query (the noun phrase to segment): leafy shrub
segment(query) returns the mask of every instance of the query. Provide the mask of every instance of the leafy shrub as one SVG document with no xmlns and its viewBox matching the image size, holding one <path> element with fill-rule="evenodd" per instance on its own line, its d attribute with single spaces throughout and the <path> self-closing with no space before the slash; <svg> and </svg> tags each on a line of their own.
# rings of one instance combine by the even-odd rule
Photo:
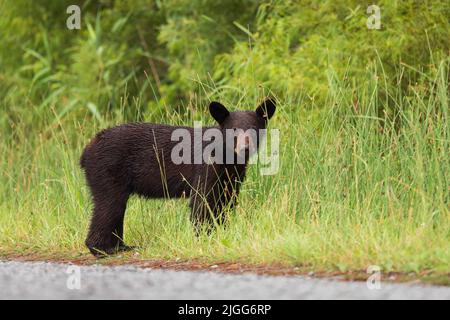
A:
<svg viewBox="0 0 450 320">
<path fill-rule="evenodd" d="M 339 81 L 350 102 L 357 99 L 356 92 L 368 82 L 382 88 L 379 98 L 385 100 L 383 112 L 391 112 L 396 109 L 393 87 L 400 86 L 404 96 L 414 94 L 414 90 L 428 90 L 422 81 L 438 68 L 437 63 L 449 55 L 450 5 L 448 1 L 421 2 L 413 1 L 377 1 L 381 11 L 381 30 L 370 30 L 366 27 L 368 2 L 362 5 L 359 1 L 265 1 L 141 0 L 131 2 L 104 0 L 98 2 L 75 1 L 82 9 L 82 30 L 66 29 L 66 9 L 73 1 L 46 1 L 6 0 L 1 3 L 2 45 L 0 49 L 0 90 L 5 98 L 0 101 L 4 114 L 1 119 L 2 127 L 17 122 L 37 126 L 51 118 L 80 117 L 87 114 L 100 120 L 122 109 L 120 113 L 131 119 L 151 118 L 186 111 L 189 104 L 196 105 L 219 94 L 228 96 L 230 101 L 252 100 L 271 91 L 281 98 L 293 100 L 305 95 L 311 109 L 336 96 L 332 84 Z M 149 112 L 141 115 L 139 105 L 144 105 Z"/>
</svg>

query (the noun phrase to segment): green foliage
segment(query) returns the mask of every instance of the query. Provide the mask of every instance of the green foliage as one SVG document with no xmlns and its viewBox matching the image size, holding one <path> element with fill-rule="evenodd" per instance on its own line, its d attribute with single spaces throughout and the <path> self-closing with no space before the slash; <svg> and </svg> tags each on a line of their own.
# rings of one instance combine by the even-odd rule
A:
<svg viewBox="0 0 450 320">
<path fill-rule="evenodd" d="M 233 23 L 240 22 L 245 24 L 252 22 L 253 15 L 256 10 L 256 1 L 247 0 L 243 1 L 236 0 L 228 1 L 181 0 L 166 3 L 167 17 L 167 23 L 162 26 L 159 36 L 160 42 L 165 45 L 170 58 L 168 76 L 169 83 L 162 88 L 162 93 L 168 103 L 172 103 L 199 89 L 198 82 L 208 81 L 214 70 L 215 57 L 219 54 L 231 51 L 235 42 L 242 38 L 246 35 L 239 35 Z"/>
<path fill-rule="evenodd" d="M 22 121 L 35 124 L 57 112 L 61 117 L 74 111 L 78 114 L 88 112 L 99 120 L 115 110 L 125 108 L 125 117 L 135 118 L 141 104 L 147 108 L 145 112 L 149 117 L 187 110 L 187 105 L 209 99 L 218 93 L 225 94 L 234 102 L 238 99 L 253 101 L 264 92 L 272 91 L 281 98 L 307 96 L 314 104 L 321 105 L 330 93 L 329 88 L 333 81 L 344 81 L 352 91 L 373 80 L 369 78 L 375 72 L 385 96 L 384 110 L 390 112 L 396 108 L 388 94 L 392 87 L 402 86 L 402 95 L 413 95 L 412 87 L 437 68 L 436 62 L 449 54 L 450 4 L 446 1 L 378 1 L 381 11 L 381 30 L 369 30 L 366 26 L 368 3 L 362 4 L 358 1 L 229 1 L 181 0 L 159 1 L 155 0 L 123 1 L 77 1 L 82 9 L 82 30 L 71 31 L 65 27 L 67 6 L 74 3 L 69 1 L 49 1 L 3 0 L 1 26 L 3 31 L 0 52 L 2 90 L 10 99 L 19 98 L 4 105 L 10 122 Z M 42 105 L 39 117 L 23 113 L 24 97 L 31 103 Z"/>
<path fill-rule="evenodd" d="M 68 253 L 81 251 L 89 216 L 90 202 L 78 161 L 82 148 L 93 134 L 102 128 L 127 121 L 149 121 L 191 125 L 194 119 L 208 119 L 205 106 L 210 99 L 221 100 L 233 109 L 253 108 L 264 95 L 273 94 L 281 101 L 271 126 L 281 129 L 280 172 L 272 177 L 260 177 L 255 166 L 251 168 L 236 212 L 232 212 L 229 226 L 208 237 L 195 238 L 189 225 L 187 207 L 183 201 L 131 201 L 126 220 L 126 240 L 138 246 L 143 258 L 203 257 L 214 260 L 248 260 L 254 262 L 277 262 L 328 269 L 363 269 L 370 264 L 382 265 L 385 270 L 448 272 L 449 260 L 450 147 L 449 102 L 450 3 L 446 1 L 378 1 L 381 11 L 381 30 L 369 30 L 366 26 L 368 1 L 266 1 L 146 0 L 124 1 L 103 0 L 53 1 L 0 0 L 0 139 L 0 251 L 15 250 Z M 66 8 L 76 2 L 82 9 L 82 30 L 68 30 Z"/>
<path fill-rule="evenodd" d="M 375 73 L 380 82 L 387 85 L 386 91 L 401 84 L 404 94 L 409 94 L 408 85 L 419 80 L 420 75 L 416 70 L 429 74 L 437 69 L 436 62 L 449 54 L 450 6 L 448 1 L 427 2 L 405 1 L 377 1 L 377 5 L 381 7 L 381 30 L 369 30 L 366 25 L 367 16 L 366 11 L 367 6 L 358 1 L 329 1 L 325 2 L 305 1 L 276 1 L 259 7 L 254 30 L 249 32 L 249 40 L 237 43 L 231 53 L 221 55 L 215 74 L 217 79 L 224 79 L 227 84 L 251 88 L 257 85 L 262 85 L 283 95 L 287 94 L 296 96 L 306 94 L 322 103 L 329 92 L 331 82 L 337 79 L 350 83 L 352 88 L 364 85 L 372 74 L 373 69 L 381 64 L 383 68 Z M 411 68 L 402 69 L 403 65 Z"/>
<path fill-rule="evenodd" d="M 125 224 L 125 242 L 137 246 L 141 259 L 181 259 L 200 258 L 209 261 L 241 261 L 255 263 L 279 263 L 322 271 L 347 270 L 364 270 L 370 265 L 379 265 L 383 271 L 426 273 L 447 277 L 450 263 L 449 243 L 450 239 L 449 185 L 450 179 L 450 125 L 448 102 L 449 71 L 450 63 L 444 60 L 427 85 L 429 93 L 417 91 L 415 97 L 397 99 L 403 121 L 400 129 L 386 117 L 378 117 L 377 87 L 362 87 L 358 93 L 360 104 L 358 109 L 341 107 L 348 104 L 347 92 L 336 83 L 331 89 L 337 94 L 322 107 L 328 112 L 320 118 L 309 112 L 293 112 L 292 107 L 282 102 L 270 126 L 281 130 L 280 171 L 272 176 L 260 176 L 257 166 L 250 166 L 236 210 L 230 213 L 228 225 L 209 235 L 195 236 L 190 223 L 187 200 L 147 200 L 134 198 L 129 201 Z M 44 132 L 33 132 L 33 137 L 23 128 L 16 128 L 16 140 L 0 144 L 0 228 L 0 253 L 27 253 L 76 257 L 89 254 L 83 244 L 89 221 L 91 202 L 78 161 L 83 146 L 100 127 L 88 118 L 71 122 L 66 118 L 57 126 L 48 125 Z M 111 125 L 122 116 L 117 115 L 102 125 Z M 192 124 L 193 119 L 185 117 L 184 124 Z M 178 123 L 177 118 L 170 118 L 169 123 Z M 237 108 L 245 107 L 242 102 Z"/>
</svg>

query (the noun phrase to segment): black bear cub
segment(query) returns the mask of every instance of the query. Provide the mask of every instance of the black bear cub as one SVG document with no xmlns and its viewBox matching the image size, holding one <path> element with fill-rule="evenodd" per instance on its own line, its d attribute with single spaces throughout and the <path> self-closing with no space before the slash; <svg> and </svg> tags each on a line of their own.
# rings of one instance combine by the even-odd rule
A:
<svg viewBox="0 0 450 320">
<path fill-rule="evenodd" d="M 203 225 L 210 227 L 216 222 L 221 223 L 223 208 L 233 206 L 239 192 L 239 188 L 244 179 L 249 156 L 259 145 L 259 136 L 243 135 L 248 130 L 259 132 L 266 127 L 276 108 L 274 100 L 270 98 L 261 103 L 254 111 L 244 111 L 230 112 L 221 104 L 217 102 L 210 103 L 209 108 L 212 117 L 218 122 L 218 126 L 197 128 L 145 123 L 124 124 L 99 132 L 85 148 L 81 157 L 80 164 L 84 170 L 87 182 L 92 194 L 94 206 L 90 227 L 85 244 L 96 257 L 130 249 L 123 241 L 123 225 L 126 206 L 130 195 L 135 194 L 149 198 L 190 197 L 191 219 L 197 231 Z M 207 160 L 197 154 L 202 153 L 210 142 L 203 138 L 197 139 L 196 130 L 200 130 L 200 136 L 212 130 L 214 138 L 209 140 L 221 143 Z M 182 157 L 185 161 L 174 160 L 174 149 L 180 147 L 180 137 L 185 139 L 185 146 L 192 147 L 191 154 L 187 154 L 184 148 Z M 239 132 L 229 139 L 227 133 L 231 132 Z M 224 161 L 208 161 L 216 157 Z"/>
</svg>

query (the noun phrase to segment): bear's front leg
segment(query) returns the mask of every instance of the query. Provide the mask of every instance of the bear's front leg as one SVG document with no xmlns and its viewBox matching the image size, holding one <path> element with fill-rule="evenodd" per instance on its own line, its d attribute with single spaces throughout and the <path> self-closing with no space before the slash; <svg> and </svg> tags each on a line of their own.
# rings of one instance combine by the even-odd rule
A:
<svg viewBox="0 0 450 320">
<path fill-rule="evenodd" d="M 204 227 L 208 235 L 213 229 L 215 223 L 222 224 L 223 220 L 222 206 L 219 200 L 214 198 L 211 194 L 207 195 L 195 192 L 195 193 L 191 195 L 191 200 L 190 204 L 191 212 L 190 217 L 192 222 L 195 229 L 196 235 L 198 236 Z"/>
</svg>

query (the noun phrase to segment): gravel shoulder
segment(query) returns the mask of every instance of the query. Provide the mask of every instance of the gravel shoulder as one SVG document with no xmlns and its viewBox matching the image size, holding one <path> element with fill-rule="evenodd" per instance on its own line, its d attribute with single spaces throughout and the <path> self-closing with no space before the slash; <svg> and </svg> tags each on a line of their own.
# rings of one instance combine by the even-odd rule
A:
<svg viewBox="0 0 450 320">
<path fill-rule="evenodd" d="M 26 262 L 6 261 L 0 263 L 0 299 L 441 299 L 450 300 L 450 287 L 433 286 L 412 284 L 397 284 L 380 282 L 380 289 L 370 289 L 366 282 L 346 282 L 324 279 L 318 279 L 301 276 L 263 276 L 252 274 L 225 274 L 202 271 L 179 271 L 158 269 L 140 268 L 133 266 L 77 266 L 64 264 L 43 262 Z"/>
</svg>

